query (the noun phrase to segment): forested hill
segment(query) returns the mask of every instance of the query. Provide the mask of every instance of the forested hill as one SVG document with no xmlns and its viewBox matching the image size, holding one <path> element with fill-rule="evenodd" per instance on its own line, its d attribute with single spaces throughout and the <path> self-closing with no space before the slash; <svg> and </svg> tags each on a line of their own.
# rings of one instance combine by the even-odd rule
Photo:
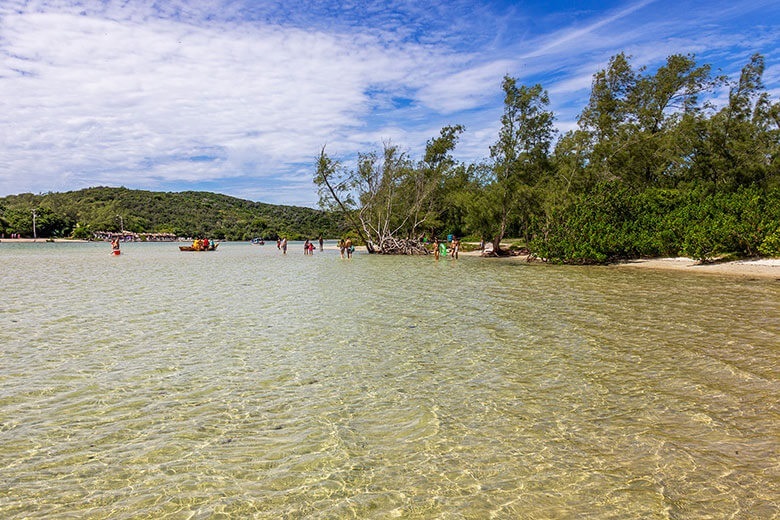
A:
<svg viewBox="0 0 780 520">
<path fill-rule="evenodd" d="M 266 204 L 208 192 L 156 192 L 123 188 L 94 187 L 77 191 L 34 195 L 29 193 L 0 198 L 0 231 L 7 237 L 12 233 L 19 233 L 24 237 L 33 237 L 33 210 L 35 214 L 35 231 L 38 237 L 61 237 L 90 238 L 95 231 L 118 231 L 122 228 L 127 231 L 139 233 L 172 233 L 182 237 L 206 236 L 224 240 L 248 240 L 254 237 L 275 238 L 282 235 L 292 239 L 311 238 L 319 236 L 334 237 L 339 234 L 336 222 L 327 213 L 309 208 Z"/>
</svg>

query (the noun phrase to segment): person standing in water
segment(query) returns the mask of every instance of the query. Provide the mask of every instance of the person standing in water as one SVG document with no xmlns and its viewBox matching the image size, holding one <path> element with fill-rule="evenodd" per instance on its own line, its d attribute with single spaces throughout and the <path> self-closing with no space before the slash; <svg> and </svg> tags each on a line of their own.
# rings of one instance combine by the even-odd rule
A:
<svg viewBox="0 0 780 520">
<path fill-rule="evenodd" d="M 451 255 L 453 259 L 457 259 L 458 257 L 459 250 L 460 246 L 460 241 L 457 237 L 453 236 L 452 244 Z"/>
<path fill-rule="evenodd" d="M 345 242 L 345 248 L 347 255 L 347 259 L 351 258 L 353 250 L 354 250 L 351 238 L 347 238 Z"/>
<path fill-rule="evenodd" d="M 286 254 L 287 252 L 287 240 L 285 236 L 281 241 L 281 247 L 283 254 Z"/>
</svg>

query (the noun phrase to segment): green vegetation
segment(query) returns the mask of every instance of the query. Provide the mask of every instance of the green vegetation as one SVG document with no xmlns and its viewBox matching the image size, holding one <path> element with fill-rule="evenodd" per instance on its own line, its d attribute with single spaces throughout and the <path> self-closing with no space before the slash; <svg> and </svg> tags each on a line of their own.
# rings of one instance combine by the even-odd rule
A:
<svg viewBox="0 0 780 520">
<path fill-rule="evenodd" d="M 336 237 L 340 234 L 336 221 L 325 212 L 308 208 L 265 204 L 207 192 L 164 193 L 120 188 L 96 187 L 67 193 L 23 194 L 0 198 L 0 231 L 7 236 L 15 232 L 27 237 L 33 237 L 33 210 L 35 214 L 35 234 L 39 237 L 68 237 L 88 239 L 97 231 L 117 232 L 121 230 L 138 233 L 171 233 L 181 237 L 209 237 L 222 240 L 248 240 L 254 237 L 274 238 L 284 236 L 294 240 L 319 236 Z"/>
<path fill-rule="evenodd" d="M 554 263 L 602 263 L 638 257 L 686 255 L 705 262 L 718 257 L 780 256 L 780 103 L 773 101 L 763 87 L 764 58 L 755 54 L 736 81 L 713 76 L 708 65 L 698 66 L 692 56 L 673 55 L 653 74 L 632 67 L 628 56 L 619 53 L 594 77 L 589 102 L 578 117 L 578 128 L 556 137 L 547 92 L 539 85 L 519 86 L 514 78 L 504 77 L 504 107 L 499 134 L 486 164 L 456 164 L 450 154 L 463 127 L 446 127 L 439 138 L 429 141 L 423 161 L 415 162 L 387 143 L 383 154 L 362 153 L 355 170 L 347 170 L 322 152 L 315 177 L 323 207 L 340 213 L 347 224 L 368 243 L 369 251 L 381 253 L 416 252 L 414 245 L 425 236 L 470 235 L 494 244 L 497 254 L 507 253 L 498 248 L 505 236 L 520 237 L 531 253 Z M 700 98 L 714 98 L 720 91 L 729 91 L 726 104 L 717 109 Z"/>
<path fill-rule="evenodd" d="M 386 143 L 381 157 L 373 152 L 359 155 L 357 168 L 350 172 L 328 157 L 323 148 L 317 164 L 317 171 L 314 181 L 320 189 L 320 204 L 331 211 L 339 211 L 371 253 L 396 254 L 427 254 L 422 239 L 427 230 L 443 226 L 445 220 L 454 220 L 452 212 L 448 212 L 447 194 L 452 191 L 451 184 L 467 180 L 462 168 L 457 168 L 450 154 L 463 127 L 444 127 L 438 138 L 430 140 L 427 144 L 425 157 L 416 164 L 393 144 Z"/>
</svg>

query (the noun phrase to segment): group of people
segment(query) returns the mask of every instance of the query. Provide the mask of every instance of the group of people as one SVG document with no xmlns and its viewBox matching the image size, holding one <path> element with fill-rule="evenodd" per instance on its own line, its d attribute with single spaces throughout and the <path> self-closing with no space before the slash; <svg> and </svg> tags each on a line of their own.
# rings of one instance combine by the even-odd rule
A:
<svg viewBox="0 0 780 520">
<path fill-rule="evenodd" d="M 208 238 L 198 239 L 193 240 L 192 248 L 199 251 L 204 250 L 209 250 L 213 245 L 213 241 L 210 241 Z"/>
<path fill-rule="evenodd" d="M 435 259 L 445 257 L 449 254 L 453 259 L 458 259 L 461 245 L 460 239 L 454 236 L 450 240 L 450 248 L 447 247 L 447 242 L 435 238 L 433 250 Z M 355 250 L 355 247 L 351 238 L 347 238 L 338 240 L 338 248 L 340 252 L 341 258 L 351 258 Z M 306 239 L 303 245 L 304 251 L 304 255 L 313 255 L 315 248 L 313 240 Z M 287 250 L 287 238 L 277 238 L 277 248 L 286 254 Z M 319 243 L 320 251 L 323 251 L 323 240 L 320 236 Z"/>
<path fill-rule="evenodd" d="M 284 255 L 287 253 L 288 241 L 286 237 L 278 237 L 277 240 L 277 249 L 281 251 Z M 315 248 L 314 242 L 310 239 L 306 239 L 304 243 L 304 255 L 313 255 Z M 321 235 L 318 239 L 319 243 L 319 247 L 320 251 L 324 251 L 324 240 Z"/>
<path fill-rule="evenodd" d="M 453 236 L 451 240 L 449 249 L 446 242 L 435 238 L 433 245 L 433 251 L 436 261 L 440 258 L 445 257 L 449 254 L 453 259 L 457 259 L 459 255 L 460 245 L 460 240 Z M 351 238 L 347 238 L 338 240 L 338 247 L 340 252 L 341 258 L 351 258 L 354 251 L 355 247 Z M 213 242 L 206 238 L 193 240 L 192 247 L 197 250 L 207 250 L 213 246 Z M 286 237 L 284 238 L 277 238 L 277 249 L 281 250 L 283 254 L 287 253 L 288 242 Z M 311 240 L 306 239 L 304 243 L 304 255 L 313 255 L 315 247 Z M 112 251 L 118 254 L 120 247 L 120 242 L 119 237 L 114 237 L 111 241 Z M 324 246 L 323 240 L 320 236 L 319 241 L 320 252 L 324 250 Z"/>
<path fill-rule="evenodd" d="M 434 242 L 434 246 L 433 250 L 435 259 L 437 260 L 442 257 L 446 257 L 449 253 L 453 259 L 457 259 L 459 256 L 460 245 L 460 241 L 457 237 L 453 236 L 451 240 L 449 250 L 447 247 L 447 242 L 441 241 L 437 238 Z"/>
<path fill-rule="evenodd" d="M 347 238 L 338 240 L 338 247 L 342 258 L 351 258 L 355 248 L 351 238 Z M 314 240 L 306 239 L 303 245 L 304 255 L 313 255 L 315 249 Z M 277 238 L 277 249 L 281 250 L 283 254 L 287 254 L 287 249 L 288 243 L 287 238 L 281 238 Z M 319 244 L 319 250 L 324 251 L 324 240 L 321 236 L 318 238 Z"/>
<path fill-rule="evenodd" d="M 340 252 L 341 258 L 345 258 L 345 253 L 347 258 L 351 258 L 353 253 L 355 249 L 353 244 L 351 238 L 347 238 L 346 240 L 342 239 L 339 240 L 338 245 Z"/>
<path fill-rule="evenodd" d="M 433 252 L 436 260 L 445 257 L 449 254 L 453 259 L 457 259 L 459 255 L 460 245 L 460 240 L 453 236 L 451 240 L 449 249 L 446 241 L 442 241 L 436 238 L 433 244 Z M 355 247 L 351 238 L 347 238 L 338 240 L 338 247 L 340 252 L 341 258 L 351 258 L 354 251 Z M 207 250 L 215 245 L 207 238 L 193 240 L 192 247 L 196 250 Z M 304 255 L 313 255 L 315 247 L 313 241 L 306 239 L 304 243 Z M 288 242 L 286 237 L 282 238 L 277 238 L 277 247 L 283 254 L 287 253 Z M 120 242 L 119 237 L 114 237 L 111 241 L 112 251 L 118 255 L 120 248 Z M 319 237 L 319 243 L 320 251 L 323 251 L 324 245 L 322 237 Z"/>
</svg>

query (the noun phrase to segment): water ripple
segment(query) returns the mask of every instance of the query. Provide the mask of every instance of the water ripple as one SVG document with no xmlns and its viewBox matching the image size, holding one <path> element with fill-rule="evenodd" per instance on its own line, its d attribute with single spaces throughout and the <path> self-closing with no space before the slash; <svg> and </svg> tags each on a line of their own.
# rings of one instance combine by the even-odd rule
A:
<svg viewBox="0 0 780 520">
<path fill-rule="evenodd" d="M 769 282 L 702 277 L 686 274 L 540 266 L 464 258 L 458 261 L 357 256 L 348 262 L 331 250 L 305 258 L 294 246 L 286 257 L 273 248 L 224 243 L 217 253 L 183 254 L 172 244 L 126 244 L 120 257 L 110 257 L 104 244 L 33 244 L 9 247 L 0 248 L 0 281 L 10 294 L 0 302 L 2 361 L 0 372 L 0 513 L 3 518 L 567 518 L 770 518 L 780 516 L 777 453 L 780 323 L 780 287 Z"/>
</svg>

